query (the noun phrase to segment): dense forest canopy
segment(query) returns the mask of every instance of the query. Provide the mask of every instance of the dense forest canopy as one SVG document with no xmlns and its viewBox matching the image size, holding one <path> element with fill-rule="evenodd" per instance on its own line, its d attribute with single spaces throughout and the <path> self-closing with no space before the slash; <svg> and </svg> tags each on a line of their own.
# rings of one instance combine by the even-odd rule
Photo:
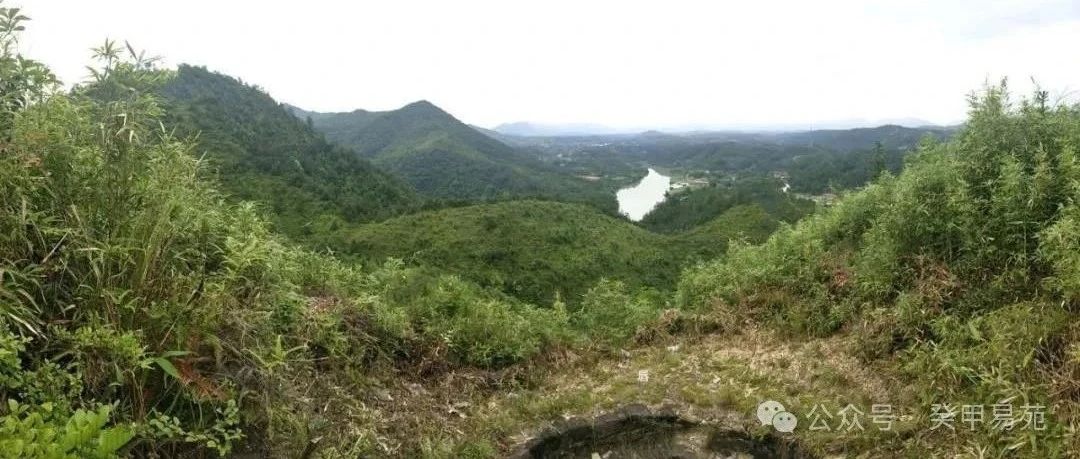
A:
<svg viewBox="0 0 1080 459">
<path fill-rule="evenodd" d="M 742 205 L 757 205 L 779 221 L 793 223 L 803 216 L 812 212 L 814 208 L 814 202 L 793 196 L 783 190 L 783 183 L 773 177 L 751 177 L 742 179 L 719 181 L 703 187 L 673 193 L 642 219 L 641 225 L 654 231 L 668 233 L 689 230 L 706 223 L 734 207 Z"/>
<path fill-rule="evenodd" d="M 181 65 L 175 75 L 162 84 L 160 91 L 166 115 L 164 121 L 180 136 L 193 138 L 213 168 L 217 169 L 223 188 L 240 199 L 263 202 L 268 206 L 279 229 L 288 234 L 300 237 L 332 229 L 341 222 L 362 222 L 380 220 L 419 208 L 421 200 L 407 183 L 379 169 L 349 150 L 333 145 L 262 91 L 232 78 L 197 67 Z"/>
<path fill-rule="evenodd" d="M 618 279 L 638 287 L 671 288 L 679 271 L 680 261 L 670 251 L 665 238 L 581 205 L 534 201 L 513 201 L 509 202 L 448 209 L 405 216 L 374 225 L 366 225 L 343 235 L 342 251 L 378 261 L 391 257 L 401 258 L 418 265 L 438 267 L 464 276 L 535 304 L 552 305 L 557 295 L 576 304 L 585 292 L 601 278 Z"/>
<path fill-rule="evenodd" d="M 738 238 L 762 241 L 783 218 L 759 207 L 709 216 L 710 224 L 691 234 L 672 236 L 656 234 L 582 205 L 536 201 L 512 201 L 423 212 L 346 230 L 334 236 L 329 244 L 344 254 L 351 254 L 372 264 L 391 257 L 405 260 L 409 265 L 433 267 L 450 272 L 534 304 L 549 305 L 559 299 L 573 306 L 579 305 L 587 291 L 601 279 L 618 280 L 629 287 L 671 291 L 682 268 L 698 260 L 711 258 L 724 253 L 728 240 Z"/>
</svg>

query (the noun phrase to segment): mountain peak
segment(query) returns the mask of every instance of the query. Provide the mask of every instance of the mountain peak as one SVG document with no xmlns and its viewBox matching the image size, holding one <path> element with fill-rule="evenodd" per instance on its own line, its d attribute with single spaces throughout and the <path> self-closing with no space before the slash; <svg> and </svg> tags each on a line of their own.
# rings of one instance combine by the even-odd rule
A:
<svg viewBox="0 0 1080 459">
<path fill-rule="evenodd" d="M 427 100 L 419 100 L 398 109 L 361 119 L 343 114 L 323 114 L 313 118 L 313 127 L 323 132 L 329 140 L 340 143 L 408 181 L 421 193 L 432 197 L 450 199 L 491 199 L 503 196 L 571 196 L 585 188 L 577 177 L 562 174 L 540 161 L 472 128 Z M 610 194 L 597 188 L 595 201 L 614 204 Z"/>
<path fill-rule="evenodd" d="M 443 114 L 448 114 L 447 112 L 429 101 L 424 99 L 407 104 L 399 110 L 406 111 L 416 111 L 437 112 Z"/>
</svg>

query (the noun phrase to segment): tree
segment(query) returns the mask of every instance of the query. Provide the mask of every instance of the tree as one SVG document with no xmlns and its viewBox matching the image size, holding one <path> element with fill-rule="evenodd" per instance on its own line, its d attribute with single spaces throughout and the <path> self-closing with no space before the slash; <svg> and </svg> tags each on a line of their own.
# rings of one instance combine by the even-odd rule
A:
<svg viewBox="0 0 1080 459">
<path fill-rule="evenodd" d="M 24 58 L 17 50 L 19 32 L 25 30 L 25 23 L 30 18 L 20 13 L 21 9 L 0 6 L 0 152 L 10 142 L 12 125 L 16 113 L 31 104 L 41 100 L 58 82 L 54 75 L 42 64 L 36 61 Z"/>
<path fill-rule="evenodd" d="M 875 141 L 872 156 L 872 174 L 871 178 L 876 178 L 878 177 L 887 170 L 886 155 L 884 147 L 882 142 L 880 140 Z"/>
</svg>

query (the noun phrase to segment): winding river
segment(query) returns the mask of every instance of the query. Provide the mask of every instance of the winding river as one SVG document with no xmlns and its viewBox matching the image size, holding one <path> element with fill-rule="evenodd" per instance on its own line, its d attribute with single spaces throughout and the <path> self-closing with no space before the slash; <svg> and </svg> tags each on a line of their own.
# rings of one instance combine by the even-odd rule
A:
<svg viewBox="0 0 1080 459">
<path fill-rule="evenodd" d="M 657 205 L 663 201 L 671 183 L 671 178 L 661 174 L 649 167 L 648 173 L 640 182 L 633 186 L 619 190 L 616 195 L 620 212 L 626 215 L 630 220 L 639 221 Z"/>
</svg>

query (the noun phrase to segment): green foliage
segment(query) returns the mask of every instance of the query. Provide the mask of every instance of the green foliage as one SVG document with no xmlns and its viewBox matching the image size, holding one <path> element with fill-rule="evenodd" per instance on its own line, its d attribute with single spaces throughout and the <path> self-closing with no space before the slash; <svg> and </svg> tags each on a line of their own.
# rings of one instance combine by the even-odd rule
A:
<svg viewBox="0 0 1080 459">
<path fill-rule="evenodd" d="M 1001 307 L 990 312 L 967 319 L 951 315 L 944 315 L 931 321 L 928 328 L 937 339 L 932 343 L 918 344 L 911 349 L 911 360 L 907 362 L 907 370 L 923 379 L 929 385 L 948 388 L 972 387 L 979 389 L 995 388 L 1000 381 L 1018 382 L 1035 380 L 1043 376 L 1038 363 L 1053 357 L 1055 342 L 1068 328 L 1069 314 L 1057 305 L 1019 303 Z M 998 394 L 992 393 L 982 394 L 987 400 Z"/>
<path fill-rule="evenodd" d="M 154 129 L 159 111 L 152 93 L 161 78 L 139 54 L 124 59 L 111 41 L 95 51 L 102 63 L 93 80 L 77 89 L 72 97 L 56 95 L 18 114 L 10 152 L 0 160 L 0 176 L 4 177 L 0 199 L 0 250 L 3 254 L 1 297 L 5 299 L 3 327 L 25 337 L 10 353 L 22 354 L 23 365 L 6 365 L 4 395 L 12 401 L 55 406 L 61 417 L 97 400 L 115 406 L 114 415 L 125 422 L 141 422 L 151 408 L 169 406 L 189 431 L 199 431 L 216 421 L 199 413 L 214 410 L 227 395 L 226 382 L 201 375 L 213 370 L 186 365 L 184 379 L 168 359 L 176 349 L 189 349 L 196 354 L 207 341 L 227 342 L 240 337 L 221 332 L 238 318 L 227 314 L 231 304 L 244 299 L 225 270 L 234 254 L 229 248 L 231 240 L 266 243 L 242 226 L 252 211 L 224 207 L 215 191 L 199 178 L 198 165 L 187 146 Z M 273 308 L 247 303 L 252 310 Z M 106 432 L 110 442 L 120 436 Z"/>
<path fill-rule="evenodd" d="M 61 414 L 50 402 L 34 407 L 20 404 L 14 400 L 8 400 L 5 416 L 0 417 L 0 456 L 8 458 L 47 458 L 51 459 L 82 458 L 113 458 L 135 435 L 130 427 L 122 426 L 106 427 L 110 417 L 111 407 L 106 405 L 93 410 L 78 409 L 69 415 Z"/>
<path fill-rule="evenodd" d="M 193 138 L 198 144 L 197 154 L 204 157 L 218 173 L 223 189 L 236 198 L 265 203 L 279 231 L 302 239 L 312 234 L 331 230 L 346 223 L 379 220 L 418 208 L 420 203 L 410 186 L 378 169 L 352 152 L 329 144 L 310 126 L 297 118 L 260 89 L 203 68 L 181 65 L 176 75 L 160 89 L 168 113 L 164 121 L 181 136 Z"/>
<path fill-rule="evenodd" d="M 375 319 L 387 334 L 382 339 L 397 343 L 397 351 L 410 360 L 421 360 L 445 354 L 454 362 L 484 366 L 500 366 L 532 357 L 547 346 L 568 338 L 565 317 L 561 317 L 556 310 L 538 308 L 497 294 L 493 294 L 453 276 L 434 275 L 415 269 L 406 269 L 398 263 L 392 262 L 381 269 L 369 282 L 380 289 L 388 302 L 374 305 Z"/>
<path fill-rule="evenodd" d="M 176 417 L 159 413 L 155 416 L 149 417 L 142 426 L 144 436 L 159 441 L 180 441 L 214 451 L 220 456 L 227 456 L 233 449 L 233 445 L 244 437 L 240 425 L 239 408 L 234 400 L 230 400 L 221 407 L 215 409 L 215 419 L 213 424 L 202 430 L 196 431 L 189 431 L 184 428 L 180 420 Z"/>
<path fill-rule="evenodd" d="M 728 210 L 739 205 L 756 205 L 773 216 L 775 220 L 792 223 L 813 211 L 814 205 L 811 201 L 795 198 L 781 191 L 782 183 L 774 179 L 759 177 L 732 181 L 724 181 L 713 183 L 706 187 L 673 193 L 643 218 L 641 224 L 652 231 L 668 233 L 686 231 L 714 219 Z"/>
<path fill-rule="evenodd" d="M 131 427 L 120 425 L 106 428 L 112 409 L 110 405 L 74 409 L 67 397 L 82 383 L 76 376 L 61 382 L 68 390 L 50 390 L 63 371 L 52 365 L 42 365 L 38 371 L 26 370 L 24 366 L 29 338 L 19 337 L 4 328 L 0 333 L 0 393 L 22 393 L 30 403 L 25 405 L 14 398 L 8 398 L 0 411 L 0 457 L 25 458 L 74 458 L 88 457 L 103 458 L 112 457 L 131 440 L 133 433 Z"/>
<path fill-rule="evenodd" d="M 691 248 L 688 244 L 676 245 L 668 238 L 645 231 L 623 220 L 613 218 L 581 205 L 536 201 L 512 201 L 419 213 L 357 228 L 341 235 L 345 242 L 337 244 L 343 252 L 361 255 L 363 259 L 379 262 L 388 257 L 404 259 L 412 265 L 436 267 L 535 304 L 551 304 L 559 293 L 567 302 L 574 303 L 602 277 L 621 280 L 631 287 L 670 288 Z M 696 242 L 723 247 L 726 241 L 702 235 Z"/>
<path fill-rule="evenodd" d="M 1040 254 L 1051 264 L 1053 274 L 1046 279 L 1047 286 L 1062 293 L 1073 305 L 1080 301 L 1080 255 L 1080 206 L 1073 204 L 1062 211 L 1062 218 L 1044 230 L 1040 235 Z"/>
<path fill-rule="evenodd" d="M 9 142 L 15 114 L 19 111 L 41 100 L 58 82 L 53 74 L 41 63 L 24 57 L 17 52 L 18 34 L 25 29 L 25 24 L 30 18 L 22 14 L 20 8 L 3 6 L 0 1 L 0 151 L 2 151 L 5 143 Z"/>
<path fill-rule="evenodd" d="M 571 321 L 576 328 L 589 331 L 594 338 L 593 342 L 600 344 L 615 345 L 622 344 L 634 337 L 640 326 L 659 317 L 659 305 L 654 296 L 644 291 L 633 294 L 620 282 L 603 279 L 585 294 L 580 306 L 572 315 Z"/>
<path fill-rule="evenodd" d="M 707 175 L 715 175 L 719 177 L 736 176 L 762 176 L 778 170 L 785 170 L 793 159 L 800 156 L 814 153 L 821 150 L 803 145 L 785 145 L 759 139 L 748 141 L 738 141 L 721 139 L 702 142 L 665 144 L 644 153 L 644 158 L 652 164 L 689 171 L 702 171 Z"/>
<path fill-rule="evenodd" d="M 905 159 L 911 150 L 905 149 L 886 149 L 880 145 L 873 150 L 863 150 L 836 152 L 832 151 L 822 151 L 794 157 L 787 169 L 792 190 L 812 194 L 820 194 L 832 191 L 858 188 L 863 186 L 886 171 L 895 174 L 902 170 Z"/>
<path fill-rule="evenodd" d="M 950 139 L 956 132 L 955 128 L 915 127 L 907 127 L 896 125 L 885 125 L 877 127 L 846 129 L 830 129 L 776 134 L 776 141 L 782 144 L 793 145 L 804 145 L 836 152 L 867 152 L 879 149 L 887 151 L 904 151 L 912 149 L 929 137 L 940 140 Z"/>
<path fill-rule="evenodd" d="M 731 207 L 715 218 L 680 234 L 670 236 L 669 241 L 671 254 L 685 254 L 683 266 L 687 266 L 695 262 L 712 260 L 725 255 L 731 242 L 762 243 L 784 223 L 755 203 Z"/>
<path fill-rule="evenodd" d="M 555 155 L 546 154 L 541 151 L 533 151 L 534 156 L 557 167 L 562 170 L 575 176 L 595 180 L 613 194 L 622 188 L 633 186 L 647 175 L 647 162 L 635 158 L 627 153 L 628 145 L 617 144 L 616 145 L 600 147 L 592 146 L 562 151 Z M 530 151 L 523 147 L 524 151 Z"/>
<path fill-rule="evenodd" d="M 726 258 L 687 271 L 680 284 L 678 299 L 683 307 L 710 310 L 726 318 L 744 314 L 789 331 L 822 334 L 847 326 L 857 328 L 864 356 L 873 359 L 897 354 L 930 404 L 952 397 L 990 404 L 1015 399 L 1057 406 L 1059 421 L 1076 412 L 1078 406 L 1067 353 L 1078 337 L 1066 324 L 1076 321 L 1077 273 L 1076 211 L 1078 174 L 1074 145 L 1080 140 L 1080 108 L 1048 104 L 1044 91 L 1014 106 L 1003 83 L 973 97 L 969 122 L 953 141 L 944 144 L 924 143 L 899 177 L 884 176 L 861 192 L 846 197 L 835 206 L 776 233 L 762 245 L 734 247 Z M 995 444 L 1026 445 L 1026 453 L 1036 457 L 1061 453 L 1061 423 L 1043 433 L 1008 433 Z"/>
<path fill-rule="evenodd" d="M 0 454 L 16 457 L 219 456 L 242 453 L 301 458 L 317 444 L 327 456 L 372 455 L 377 441 L 364 395 L 380 370 L 430 375 L 466 367 L 498 368 L 535 358 L 551 349 L 572 346 L 622 347 L 662 321 L 663 291 L 678 282 L 677 304 L 705 324 L 736 328 L 749 318 L 792 333 L 823 335 L 845 329 L 856 336 L 866 359 L 894 357 L 926 404 L 947 396 L 985 404 L 1013 398 L 1054 406 L 1058 417 L 1044 433 L 1007 432 L 995 438 L 1032 457 L 1057 457 L 1069 450 L 1066 421 L 1079 412 L 1077 310 L 1080 287 L 1080 178 L 1075 149 L 1080 143 L 1080 108 L 1048 105 L 1045 92 L 1014 105 L 1001 85 L 972 100 L 971 119 L 953 141 L 919 145 L 898 177 L 887 172 L 893 146 L 885 141 L 874 157 L 873 183 L 817 214 L 795 222 L 809 206 L 778 193 L 776 182 L 760 180 L 693 192 L 661 210 L 679 217 L 646 222 L 673 235 L 658 235 L 585 206 L 532 200 L 447 208 L 353 227 L 417 208 L 419 200 L 404 186 L 348 151 L 331 146 L 261 91 L 201 69 L 182 66 L 178 75 L 154 68 L 154 60 L 109 41 L 93 51 L 101 64 L 69 94 L 53 93 L 47 69 L 14 53 L 14 38 L 25 20 L 13 7 L 0 10 L 0 359 Z M 345 136 L 365 154 L 400 170 L 431 196 L 494 199 L 523 194 L 590 200 L 611 183 L 588 187 L 477 133 L 423 102 L 387 114 L 311 115 L 332 136 Z M 793 152 L 816 153 L 818 146 L 784 138 L 770 147 L 663 140 L 666 150 L 641 153 L 672 163 L 693 164 L 738 175 L 792 164 Z M 499 453 L 487 442 L 450 443 L 424 439 L 403 453 L 488 457 Z M 289 245 L 274 234 L 264 210 L 281 230 L 308 242 L 340 247 L 372 265 L 368 270 Z M 678 276 L 678 270 L 694 259 L 727 253 Z M 222 194 L 207 172 L 208 163 L 220 171 Z M 234 199 L 265 198 L 263 208 Z"/>
<path fill-rule="evenodd" d="M 794 267 L 801 266 L 797 290 L 832 276 L 821 261 L 823 252 L 857 248 L 848 261 L 856 281 L 852 293 L 862 293 L 864 299 L 882 301 L 927 279 L 929 266 L 943 264 L 948 273 L 966 279 L 993 280 L 988 287 L 995 291 L 1030 292 L 1030 279 L 1046 268 L 1037 256 L 1039 228 L 1050 228 L 1057 218 L 1057 209 L 1071 199 L 1064 191 L 1071 178 L 1052 170 L 1071 154 L 1061 139 L 1045 138 L 1042 145 L 1011 145 L 995 158 L 979 158 L 967 153 L 969 147 L 984 153 L 982 146 L 969 146 L 987 135 L 978 125 L 988 113 L 1018 126 L 1029 125 L 1032 117 L 1046 117 L 1048 124 L 1060 124 L 1072 114 L 1068 109 L 1036 109 L 1027 104 L 1019 116 L 1002 112 L 995 98 L 991 98 L 974 107 L 972 121 L 956 142 L 929 148 L 916 154 L 910 169 L 897 179 L 887 178 L 788 231 L 782 231 L 763 246 L 749 248 L 746 255 L 734 256 L 707 269 L 725 271 L 745 258 L 776 259 L 779 276 L 764 276 L 762 270 L 732 270 L 731 275 L 747 281 L 722 282 L 724 291 L 710 296 L 733 301 L 762 283 L 779 286 L 792 278 Z M 997 165 L 990 171 L 979 165 L 985 162 Z"/>
</svg>

